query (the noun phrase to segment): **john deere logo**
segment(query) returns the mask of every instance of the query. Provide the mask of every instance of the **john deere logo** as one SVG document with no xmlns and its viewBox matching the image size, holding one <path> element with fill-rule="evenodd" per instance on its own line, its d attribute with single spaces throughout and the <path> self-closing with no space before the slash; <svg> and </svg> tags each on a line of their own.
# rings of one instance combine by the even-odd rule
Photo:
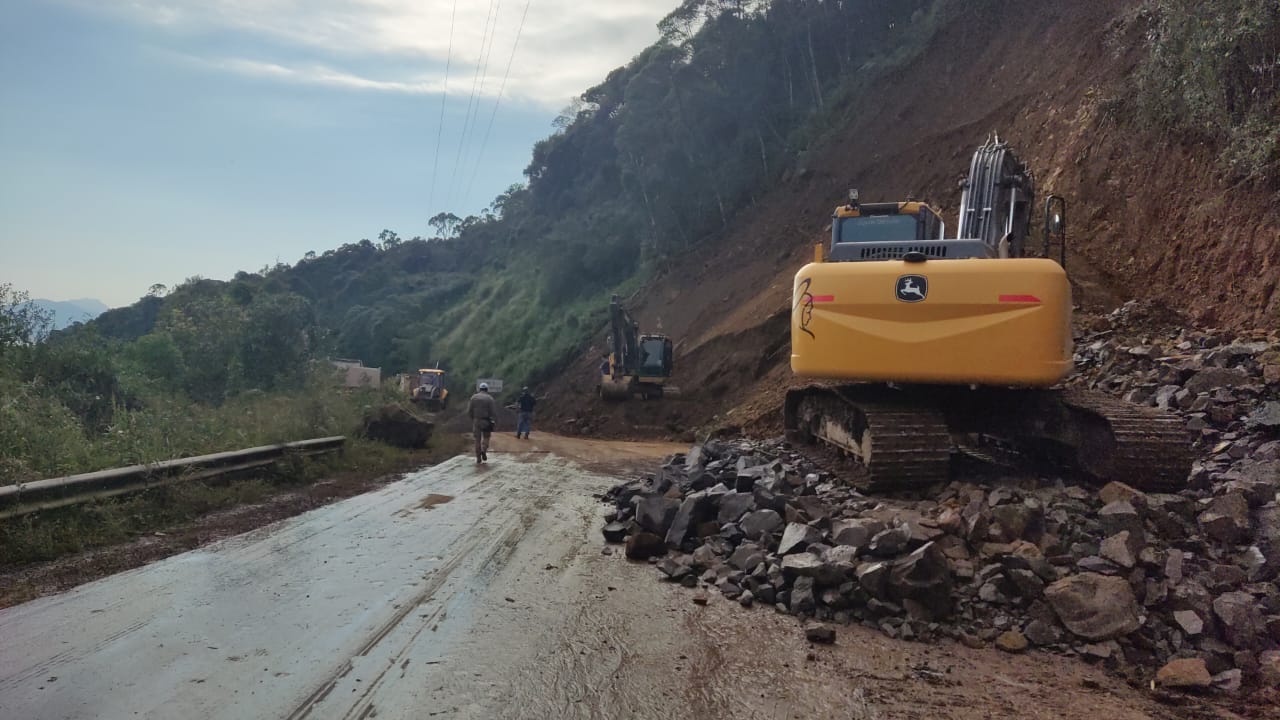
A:
<svg viewBox="0 0 1280 720">
<path fill-rule="evenodd" d="M 905 275 L 898 278 L 896 288 L 896 296 L 898 300 L 910 303 L 919 302 L 926 299 L 928 288 L 927 278 L 920 275 Z"/>
</svg>

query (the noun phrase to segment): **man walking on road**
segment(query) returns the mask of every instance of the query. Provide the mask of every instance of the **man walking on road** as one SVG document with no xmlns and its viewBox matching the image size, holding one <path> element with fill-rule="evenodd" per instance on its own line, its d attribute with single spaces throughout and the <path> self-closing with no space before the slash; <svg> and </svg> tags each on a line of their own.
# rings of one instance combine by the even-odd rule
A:
<svg viewBox="0 0 1280 720">
<path fill-rule="evenodd" d="M 522 434 L 524 439 L 528 439 L 531 426 L 533 411 L 536 404 L 536 400 L 531 394 L 527 386 L 523 388 L 518 400 L 518 420 L 516 434 L 517 439 L 521 438 Z"/>
<path fill-rule="evenodd" d="M 488 383 L 481 383 L 477 392 L 470 399 L 468 413 L 473 422 L 473 433 L 475 440 L 476 463 L 487 462 L 487 452 L 492 432 L 496 423 L 496 403 L 494 399 L 488 392 Z"/>
</svg>

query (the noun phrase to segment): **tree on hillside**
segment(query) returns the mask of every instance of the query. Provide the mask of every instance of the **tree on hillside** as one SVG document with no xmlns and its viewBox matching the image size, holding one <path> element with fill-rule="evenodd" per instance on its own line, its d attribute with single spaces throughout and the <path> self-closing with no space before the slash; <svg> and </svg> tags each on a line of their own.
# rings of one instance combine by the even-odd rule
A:
<svg viewBox="0 0 1280 720">
<path fill-rule="evenodd" d="M 463 219 L 450 212 L 441 212 L 429 219 L 427 224 L 436 230 L 438 236 L 447 239 L 455 237 L 458 231 L 458 227 Z"/>
<path fill-rule="evenodd" d="M 26 292 L 15 290 L 10 283 L 0 283 L 0 355 L 13 346 L 33 344 L 47 336 L 53 323 L 52 313 L 37 306 L 30 301 L 30 297 Z"/>
</svg>

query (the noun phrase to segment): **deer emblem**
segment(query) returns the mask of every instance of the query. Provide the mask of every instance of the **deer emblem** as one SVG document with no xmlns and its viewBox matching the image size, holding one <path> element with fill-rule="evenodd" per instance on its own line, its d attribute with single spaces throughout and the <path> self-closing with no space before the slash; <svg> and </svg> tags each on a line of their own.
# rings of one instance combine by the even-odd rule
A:
<svg viewBox="0 0 1280 720">
<path fill-rule="evenodd" d="M 906 275 L 900 277 L 897 282 L 896 293 L 897 299 L 904 302 L 916 302 L 923 301 L 927 295 L 927 279 L 919 275 Z"/>
</svg>

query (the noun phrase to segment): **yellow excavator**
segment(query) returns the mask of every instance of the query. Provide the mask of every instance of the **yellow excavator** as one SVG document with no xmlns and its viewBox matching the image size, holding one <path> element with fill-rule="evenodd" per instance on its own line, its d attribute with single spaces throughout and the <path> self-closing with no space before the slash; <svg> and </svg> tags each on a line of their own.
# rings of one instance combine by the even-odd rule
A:
<svg viewBox="0 0 1280 720">
<path fill-rule="evenodd" d="M 794 440 L 826 442 L 852 454 L 866 467 L 865 488 L 891 490 L 918 487 L 947 479 L 953 455 L 993 458 L 984 446 L 1045 455 L 1069 463 L 1091 475 L 1149 488 L 1176 488 L 1185 483 L 1192 460 L 1184 426 L 1174 415 L 1147 410 L 1096 392 L 1053 388 L 1072 370 L 1071 290 L 1065 270 L 1066 210 L 1064 199 L 1050 195 L 1045 206 L 1044 245 L 1036 258 L 1027 246 L 1035 196 L 1033 176 L 998 137 L 975 151 L 963 188 L 957 234 L 948 240 L 941 213 L 924 202 L 860 203 L 857 190 L 833 214 L 830 241 L 816 245 L 814 261 L 796 273 L 793 293 L 791 366 L 795 375 L 820 382 L 788 392 L 785 402 L 785 429 Z"/>
<path fill-rule="evenodd" d="M 636 396 L 646 399 L 660 399 L 666 394 L 676 395 L 680 390 L 668 384 L 673 368 L 673 345 L 670 338 L 661 334 L 640 334 L 639 325 L 625 309 L 617 295 L 611 297 L 609 312 L 609 333 L 606 343 L 609 350 L 602 363 L 598 392 L 601 398 L 607 400 L 626 400 Z"/>
</svg>

